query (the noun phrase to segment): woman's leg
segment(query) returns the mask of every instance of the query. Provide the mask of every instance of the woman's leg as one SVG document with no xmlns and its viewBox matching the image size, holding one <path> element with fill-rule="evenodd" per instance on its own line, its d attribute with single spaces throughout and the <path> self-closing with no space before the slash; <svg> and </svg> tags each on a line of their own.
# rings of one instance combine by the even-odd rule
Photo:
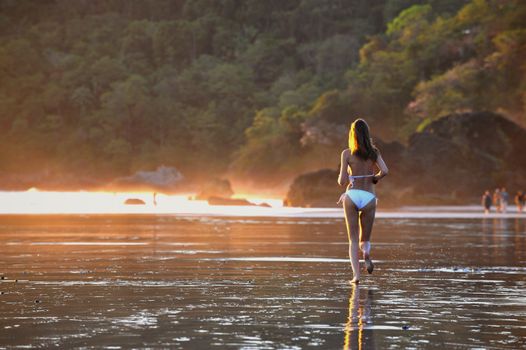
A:
<svg viewBox="0 0 526 350">
<path fill-rule="evenodd" d="M 369 273 L 372 273 L 374 266 L 370 258 L 370 243 L 373 225 L 375 217 L 376 207 L 376 199 L 373 199 L 362 209 L 359 217 L 360 229 L 360 249 L 362 250 L 367 269 Z"/>
<path fill-rule="evenodd" d="M 349 245 L 349 255 L 354 277 L 353 278 L 352 282 L 358 282 L 360 278 L 359 253 L 359 221 L 358 212 L 355 205 L 350 198 L 346 195 L 343 203 L 345 214 L 346 223 L 348 235 Z"/>
</svg>

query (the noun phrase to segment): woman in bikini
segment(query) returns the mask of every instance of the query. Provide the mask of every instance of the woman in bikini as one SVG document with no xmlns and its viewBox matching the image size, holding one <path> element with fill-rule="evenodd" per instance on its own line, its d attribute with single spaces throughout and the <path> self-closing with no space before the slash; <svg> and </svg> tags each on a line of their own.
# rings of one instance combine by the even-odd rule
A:
<svg viewBox="0 0 526 350">
<path fill-rule="evenodd" d="M 371 141 L 368 124 L 362 119 L 357 119 L 352 123 L 349 134 L 349 148 L 344 150 L 341 155 L 341 163 L 338 183 L 342 186 L 347 186 L 347 190 L 340 199 L 343 203 L 349 242 L 349 253 L 353 274 L 352 283 L 359 283 L 360 276 L 359 257 L 359 249 L 362 251 L 368 273 L 373 273 L 374 266 L 370 256 L 370 240 L 376 209 L 376 199 L 374 185 L 388 173 L 388 169 L 378 150 Z M 379 171 L 374 173 L 376 167 Z"/>
</svg>

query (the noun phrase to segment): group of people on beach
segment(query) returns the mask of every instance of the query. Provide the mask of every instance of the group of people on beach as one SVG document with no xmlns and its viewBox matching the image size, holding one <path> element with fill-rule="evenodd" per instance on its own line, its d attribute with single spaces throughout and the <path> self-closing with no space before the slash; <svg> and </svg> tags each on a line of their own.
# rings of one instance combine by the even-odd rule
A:
<svg viewBox="0 0 526 350">
<path fill-rule="evenodd" d="M 484 208 L 485 213 L 488 214 L 491 210 L 492 205 L 495 206 L 497 213 L 506 213 L 510 197 L 505 187 L 494 189 L 493 195 L 489 190 L 486 190 L 482 197 L 482 204 Z M 518 191 L 515 196 L 515 203 L 517 207 L 517 212 L 526 212 L 526 192 L 522 191 Z"/>
</svg>

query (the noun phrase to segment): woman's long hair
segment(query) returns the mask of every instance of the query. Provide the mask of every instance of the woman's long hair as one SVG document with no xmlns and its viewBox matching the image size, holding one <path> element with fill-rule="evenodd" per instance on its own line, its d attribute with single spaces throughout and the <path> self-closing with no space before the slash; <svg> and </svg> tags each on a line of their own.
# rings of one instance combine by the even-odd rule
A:
<svg viewBox="0 0 526 350">
<path fill-rule="evenodd" d="M 355 155 L 364 160 L 370 159 L 376 162 L 377 158 L 377 150 L 375 146 L 374 146 L 370 137 L 369 128 L 366 122 L 362 119 L 356 119 L 352 124 L 350 129 L 349 136 L 349 147 L 351 151 L 351 154 Z"/>
</svg>

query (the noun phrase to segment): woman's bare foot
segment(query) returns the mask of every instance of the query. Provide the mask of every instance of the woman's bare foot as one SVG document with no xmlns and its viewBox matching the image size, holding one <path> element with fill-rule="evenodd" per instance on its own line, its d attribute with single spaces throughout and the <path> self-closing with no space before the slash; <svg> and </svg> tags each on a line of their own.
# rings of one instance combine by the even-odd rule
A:
<svg viewBox="0 0 526 350">
<path fill-rule="evenodd" d="M 368 255 L 364 255 L 365 265 L 369 274 L 373 274 L 372 273 L 374 269 L 374 265 L 372 261 Z"/>
</svg>

